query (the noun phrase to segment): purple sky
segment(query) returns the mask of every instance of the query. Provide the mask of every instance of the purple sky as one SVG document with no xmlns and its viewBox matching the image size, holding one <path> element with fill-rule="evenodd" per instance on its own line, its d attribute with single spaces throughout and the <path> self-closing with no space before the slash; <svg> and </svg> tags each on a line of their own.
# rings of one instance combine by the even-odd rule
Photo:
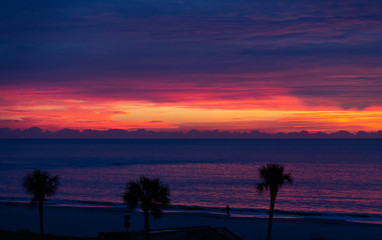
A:
<svg viewBox="0 0 382 240">
<path fill-rule="evenodd" d="M 83 1 L 79 0 L 57 1 L 35 1 L 2 1 L 0 12 L 0 84 L 2 96 L 0 100 L 0 118 L 1 126 L 26 128 L 35 125 L 44 128 L 76 127 L 80 129 L 86 127 L 80 124 L 65 124 L 64 114 L 68 112 L 73 114 L 91 106 L 99 108 L 114 106 L 112 112 L 135 112 L 131 108 L 118 106 L 122 101 L 126 105 L 142 104 L 143 112 L 149 112 L 156 107 L 178 107 L 183 114 L 195 115 L 195 111 L 188 112 L 184 109 L 250 110 L 259 111 L 288 110 L 287 119 L 296 118 L 296 112 L 314 111 L 304 118 L 303 129 L 331 131 L 340 129 L 355 130 L 371 130 L 380 129 L 382 124 L 375 121 L 382 114 L 382 1 L 224 1 L 170 1 L 145 0 L 139 1 Z M 156 121 L 168 122 L 166 126 L 152 126 L 156 128 L 195 126 L 214 129 L 214 124 L 224 129 L 229 129 L 230 119 L 234 119 L 234 113 L 221 114 L 228 117 L 223 123 L 204 120 L 187 122 L 183 119 L 157 114 L 152 119 L 109 116 L 108 120 L 141 123 Z M 341 116 L 324 123 L 311 120 L 319 116 L 323 119 L 322 111 L 343 112 L 362 115 L 361 124 L 354 118 L 349 119 L 350 125 L 339 125 Z M 38 117 L 39 112 L 31 112 L 31 108 L 38 107 L 47 110 L 47 102 L 58 109 L 65 108 L 60 117 L 43 120 Z M 281 114 L 276 118 L 269 117 L 272 113 L 266 113 L 268 126 L 283 125 Z M 247 129 L 249 124 L 267 130 L 258 119 L 250 123 L 230 122 L 244 127 L 238 129 Z M 289 121 L 282 129 L 300 129 L 295 121 Z M 135 125 L 109 123 L 110 127 L 134 128 Z M 99 121 L 103 119 L 89 113 L 87 121 Z M 80 101 L 84 106 L 68 106 L 67 101 Z M 364 111 L 374 119 L 370 123 L 365 123 Z M 107 125 L 88 126 L 105 129 Z M 249 115 L 237 113 L 238 117 Z M 55 127 L 54 120 L 59 122 Z"/>
</svg>

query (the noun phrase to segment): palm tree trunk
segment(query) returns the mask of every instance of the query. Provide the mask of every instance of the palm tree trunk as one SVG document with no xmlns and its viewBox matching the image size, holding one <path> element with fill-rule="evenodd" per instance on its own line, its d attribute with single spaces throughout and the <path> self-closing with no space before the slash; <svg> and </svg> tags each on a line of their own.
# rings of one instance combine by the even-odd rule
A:
<svg viewBox="0 0 382 240">
<path fill-rule="evenodd" d="M 43 218 L 43 202 L 41 201 L 39 201 L 39 206 L 40 222 L 40 230 L 41 240 L 44 240 L 44 233 Z"/>
<path fill-rule="evenodd" d="M 150 240 L 150 236 L 149 223 L 149 212 L 147 211 L 145 211 L 145 230 L 146 240 Z"/>
<path fill-rule="evenodd" d="M 269 214 L 268 228 L 267 235 L 267 240 L 270 240 L 271 233 L 272 227 L 273 218 L 274 208 L 275 203 L 276 195 L 271 194 L 271 200 Z"/>
</svg>

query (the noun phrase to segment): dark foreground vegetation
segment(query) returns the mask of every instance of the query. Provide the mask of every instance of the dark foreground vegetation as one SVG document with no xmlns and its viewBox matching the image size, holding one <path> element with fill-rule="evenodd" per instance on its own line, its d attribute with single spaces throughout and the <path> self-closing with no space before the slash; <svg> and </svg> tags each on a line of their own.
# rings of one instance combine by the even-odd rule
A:
<svg viewBox="0 0 382 240">
<path fill-rule="evenodd" d="M 33 233 L 27 230 L 22 230 L 13 232 L 0 230 L 0 239 L 5 240 L 40 240 L 40 234 L 38 233 Z M 62 236 L 46 235 L 46 233 L 44 237 L 45 239 L 46 240 L 95 240 L 98 238 L 83 238 L 66 236 Z"/>
</svg>

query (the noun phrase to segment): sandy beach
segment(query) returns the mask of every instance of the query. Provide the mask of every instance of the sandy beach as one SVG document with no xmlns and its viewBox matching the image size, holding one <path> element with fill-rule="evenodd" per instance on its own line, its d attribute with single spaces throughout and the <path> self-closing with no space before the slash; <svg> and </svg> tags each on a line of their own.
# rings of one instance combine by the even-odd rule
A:
<svg viewBox="0 0 382 240">
<path fill-rule="evenodd" d="M 106 208 L 66 207 L 58 206 L 46 206 L 44 209 L 45 230 L 47 234 L 61 235 L 65 236 L 96 237 L 98 232 L 125 231 L 124 224 L 124 214 L 131 214 L 131 231 L 143 230 L 143 214 L 139 212 L 129 213 L 126 209 Z M 314 219 L 301 218 L 297 219 L 278 219 L 276 215 L 273 226 L 273 239 L 294 240 L 319 239 L 370 240 L 382 235 L 382 226 L 375 224 L 355 223 L 338 220 Z M 151 228 L 154 229 L 180 227 L 203 226 L 209 225 L 213 227 L 226 227 L 244 240 L 251 239 L 265 239 L 267 219 L 235 217 L 228 218 L 224 216 L 211 215 L 202 213 L 166 213 L 159 219 L 150 219 Z M 5 203 L 0 203 L 0 228 L 4 230 L 14 231 L 21 230 L 29 230 L 33 232 L 39 232 L 38 209 L 25 204 Z"/>
</svg>

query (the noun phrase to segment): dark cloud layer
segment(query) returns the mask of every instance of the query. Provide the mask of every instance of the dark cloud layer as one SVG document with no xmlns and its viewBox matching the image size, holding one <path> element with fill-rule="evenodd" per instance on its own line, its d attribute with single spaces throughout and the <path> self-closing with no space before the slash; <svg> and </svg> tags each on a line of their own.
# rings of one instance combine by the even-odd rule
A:
<svg viewBox="0 0 382 240">
<path fill-rule="evenodd" d="M 234 89 L 230 93 L 226 92 L 233 82 L 248 88 L 249 92 L 255 92 L 259 86 L 269 86 L 287 89 L 289 93 L 301 99 L 308 105 L 340 106 L 345 109 L 352 108 L 363 109 L 369 106 L 382 106 L 382 76 L 382 1 L 272 1 L 200 1 L 156 1 L 152 0 L 130 1 L 55 1 L 42 0 L 38 1 L 2 1 L 0 13 L 0 85 L 69 86 L 74 92 L 90 95 L 103 95 L 110 98 L 114 96 L 148 100 L 156 102 L 177 100 L 168 95 L 177 90 L 187 95 L 202 91 L 216 92 L 223 98 L 235 97 L 241 93 Z M 151 83 L 138 91 L 129 92 L 130 86 L 142 85 L 146 81 Z M 105 81 L 114 88 L 103 88 Z M 245 93 L 241 98 L 249 98 Z"/>
</svg>

